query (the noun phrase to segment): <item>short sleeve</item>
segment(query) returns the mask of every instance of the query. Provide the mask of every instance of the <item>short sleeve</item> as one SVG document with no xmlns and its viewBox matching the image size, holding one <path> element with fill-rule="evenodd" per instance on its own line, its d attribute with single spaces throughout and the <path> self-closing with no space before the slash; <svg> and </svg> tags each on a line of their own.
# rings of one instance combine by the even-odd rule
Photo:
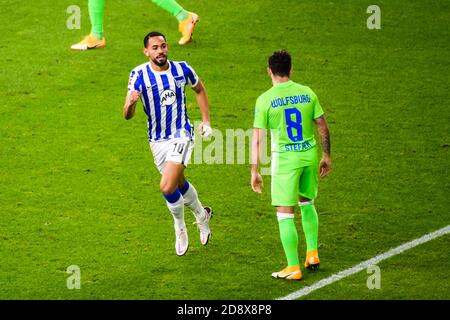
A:
<svg viewBox="0 0 450 320">
<path fill-rule="evenodd" d="M 319 101 L 316 95 L 314 93 L 313 97 L 314 101 L 314 119 L 316 119 L 323 115 L 324 113 Z"/>
<path fill-rule="evenodd" d="M 128 84 L 128 92 L 136 90 L 137 91 L 142 92 L 141 85 L 141 77 L 140 79 L 139 74 L 136 70 L 132 70 L 129 77 Z"/>
<path fill-rule="evenodd" d="M 264 129 L 268 128 L 267 113 L 267 107 L 265 103 L 263 102 L 266 100 L 259 97 L 256 102 L 255 106 L 253 127 L 255 128 L 259 128 Z"/>
<path fill-rule="evenodd" d="M 199 78 L 196 73 L 194 69 L 188 64 L 186 62 L 182 62 L 181 65 L 186 79 L 188 84 L 190 87 L 194 87 L 198 84 Z"/>
</svg>

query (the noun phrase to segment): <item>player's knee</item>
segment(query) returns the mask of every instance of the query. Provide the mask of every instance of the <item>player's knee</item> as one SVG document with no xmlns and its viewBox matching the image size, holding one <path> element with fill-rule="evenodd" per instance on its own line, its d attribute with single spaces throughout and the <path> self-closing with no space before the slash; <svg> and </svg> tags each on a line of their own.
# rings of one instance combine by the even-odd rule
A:
<svg viewBox="0 0 450 320">
<path fill-rule="evenodd" d="M 177 186 L 176 184 L 167 183 L 165 182 L 161 182 L 160 185 L 160 191 L 165 194 L 170 194 L 174 192 L 176 190 Z"/>
<path fill-rule="evenodd" d="M 299 196 L 299 202 L 302 202 L 300 203 L 305 202 L 310 202 L 313 200 L 302 196 Z"/>
</svg>

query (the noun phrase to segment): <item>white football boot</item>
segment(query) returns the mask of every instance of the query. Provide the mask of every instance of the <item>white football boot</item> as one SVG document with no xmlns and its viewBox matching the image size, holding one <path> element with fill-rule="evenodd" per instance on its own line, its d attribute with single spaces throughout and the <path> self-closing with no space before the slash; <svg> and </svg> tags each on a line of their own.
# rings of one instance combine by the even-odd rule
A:
<svg viewBox="0 0 450 320">
<path fill-rule="evenodd" d="M 209 226 L 209 222 L 212 217 L 213 212 L 211 207 L 204 207 L 205 211 L 205 217 L 203 221 L 196 221 L 195 224 L 197 224 L 199 228 L 200 232 L 200 241 L 202 245 L 207 245 L 209 241 L 211 235 L 211 231 Z"/>
<path fill-rule="evenodd" d="M 179 229 L 175 228 L 176 240 L 175 246 L 176 250 L 176 255 L 181 256 L 185 255 L 189 247 L 188 236 L 186 227 Z"/>
</svg>

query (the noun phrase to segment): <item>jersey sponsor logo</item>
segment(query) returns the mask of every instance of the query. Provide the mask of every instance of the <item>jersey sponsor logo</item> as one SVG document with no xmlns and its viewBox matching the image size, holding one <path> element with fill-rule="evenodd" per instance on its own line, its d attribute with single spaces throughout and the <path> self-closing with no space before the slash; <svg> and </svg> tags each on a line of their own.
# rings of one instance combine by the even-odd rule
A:
<svg viewBox="0 0 450 320">
<path fill-rule="evenodd" d="M 162 106 L 171 106 L 176 100 L 176 95 L 174 91 L 169 89 L 168 90 L 164 90 L 162 94 L 160 96 L 160 102 Z"/>
<path fill-rule="evenodd" d="M 282 97 L 271 100 L 271 107 L 274 108 L 284 106 L 297 104 L 302 103 L 307 103 L 311 102 L 311 98 L 307 95 L 295 95 L 297 96 L 292 96 Z"/>
</svg>

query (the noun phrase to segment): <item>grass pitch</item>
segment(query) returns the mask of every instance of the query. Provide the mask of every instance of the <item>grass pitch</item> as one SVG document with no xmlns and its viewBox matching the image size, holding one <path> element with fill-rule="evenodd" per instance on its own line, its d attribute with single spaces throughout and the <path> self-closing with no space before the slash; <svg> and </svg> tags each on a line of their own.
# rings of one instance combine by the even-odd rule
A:
<svg viewBox="0 0 450 320">
<path fill-rule="evenodd" d="M 381 9 L 381 30 L 368 30 L 366 26 L 368 1 L 331 2 L 327 1 L 180 1 L 184 7 L 201 15 L 191 45 L 179 47 L 176 20 L 149 1 L 107 1 L 105 24 L 107 49 L 73 53 L 68 47 L 89 31 L 87 1 L 77 2 L 82 11 L 81 30 L 66 29 L 68 0 L 53 4 L 40 0 L 32 2 L 10 1 L 2 5 L 0 59 L 1 75 L 0 146 L 0 299 L 272 299 L 283 296 L 401 244 L 450 224 L 449 207 L 449 105 L 448 79 L 450 56 L 449 28 L 450 6 L 448 1 L 377 1 Z M 219 130 L 252 128 L 254 99 L 272 85 L 265 71 L 267 58 L 274 49 L 286 48 L 293 54 L 293 80 L 308 85 L 317 93 L 330 125 L 334 171 L 322 181 L 316 203 L 319 214 L 321 269 L 315 273 L 304 271 L 304 281 L 292 283 L 274 280 L 269 274 L 285 266 L 274 210 L 270 205 L 270 177 L 265 176 L 265 193 L 255 195 L 249 187 L 249 165 L 190 165 L 186 174 L 198 190 L 203 203 L 214 208 L 211 243 L 202 248 L 189 210 L 186 214 L 191 246 L 185 258 L 175 256 L 172 219 L 158 190 L 159 175 L 154 166 L 146 138 L 145 116 L 139 109 L 134 120 L 126 122 L 121 116 L 129 71 L 146 60 L 142 53 L 142 38 L 152 29 L 165 33 L 171 46 L 169 59 L 189 61 L 202 79 L 209 93 L 212 125 Z M 369 290 L 366 285 L 367 275 L 363 272 L 312 293 L 307 299 L 450 299 L 448 235 L 380 263 L 381 289 Z M 66 267 L 77 264 L 81 270 L 81 290 L 68 290 Z M 191 92 L 188 112 L 193 122 L 201 117 Z M 300 252 L 304 255 L 304 238 L 300 230 Z"/>
</svg>

